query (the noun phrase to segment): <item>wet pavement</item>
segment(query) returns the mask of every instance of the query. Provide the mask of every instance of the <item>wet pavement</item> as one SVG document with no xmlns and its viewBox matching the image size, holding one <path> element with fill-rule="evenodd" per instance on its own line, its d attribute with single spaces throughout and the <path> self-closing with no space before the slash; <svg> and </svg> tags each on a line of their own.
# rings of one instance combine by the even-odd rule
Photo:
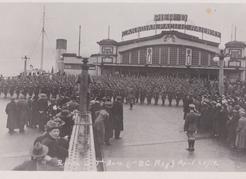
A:
<svg viewBox="0 0 246 179">
<path fill-rule="evenodd" d="M 108 146 L 104 146 L 104 155 L 105 167 L 107 171 L 246 171 L 246 154 L 232 151 L 222 143 L 203 134 L 199 134 L 195 147 L 196 149 L 194 153 L 190 153 L 185 150 L 187 146 L 186 136 L 183 131 L 182 107 L 175 107 L 147 105 L 136 105 L 133 110 L 129 110 L 129 106 L 124 106 L 124 130 L 121 135 L 122 139 L 111 141 L 112 145 Z M 6 126 L 6 121 L 7 117 L 5 113 L 5 109 L 6 105 L 9 101 L 9 99 L 0 98 L 0 162 L 0 170 L 10 170 L 17 165 L 30 158 L 29 153 L 30 149 L 35 138 L 40 135 L 37 129 L 32 129 L 26 128 L 25 134 L 19 134 L 17 129 L 15 135 L 9 135 Z"/>
<path fill-rule="evenodd" d="M 147 105 L 136 105 L 133 110 L 129 110 L 128 106 L 124 106 L 124 130 L 121 135 L 121 140 L 112 140 L 110 146 L 104 146 L 104 165 L 107 171 L 225 171 L 246 171 L 246 153 L 239 153 L 235 151 L 231 151 L 225 144 L 216 139 L 212 139 L 206 134 L 198 134 L 198 138 L 195 144 L 195 152 L 190 153 L 186 150 L 187 146 L 187 139 L 185 134 L 183 131 L 183 116 L 182 107 L 175 107 Z"/>
</svg>

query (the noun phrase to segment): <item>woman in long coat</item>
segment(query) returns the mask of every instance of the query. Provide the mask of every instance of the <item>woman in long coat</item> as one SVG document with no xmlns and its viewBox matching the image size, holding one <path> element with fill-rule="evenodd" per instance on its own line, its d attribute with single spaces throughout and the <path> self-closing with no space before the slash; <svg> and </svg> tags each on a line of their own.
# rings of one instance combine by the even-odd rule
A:
<svg viewBox="0 0 246 179">
<path fill-rule="evenodd" d="M 232 111 L 232 115 L 227 122 L 227 135 L 228 133 L 227 138 L 228 144 L 229 144 L 231 148 L 235 148 L 236 132 L 237 127 L 238 125 L 238 121 L 240 117 L 240 116 L 237 110 L 233 109 Z"/>
<path fill-rule="evenodd" d="M 246 115 L 245 111 L 240 111 L 240 116 L 241 116 L 238 122 L 237 131 L 236 129 L 237 133 L 235 145 L 238 150 L 245 150 L 246 148 Z"/>
<path fill-rule="evenodd" d="M 113 123 L 114 131 L 114 135 L 115 139 L 119 139 L 120 137 L 120 133 L 123 129 L 123 105 L 121 101 L 121 97 L 117 97 L 116 100 L 113 105 L 112 111 Z"/>
<path fill-rule="evenodd" d="M 18 127 L 20 131 L 20 133 L 24 133 L 24 129 L 26 122 L 27 124 L 28 114 L 28 105 L 26 100 L 24 96 L 21 96 L 19 100 L 17 102 L 17 109 L 18 123 Z"/>
<path fill-rule="evenodd" d="M 15 101 L 15 99 L 13 98 L 11 98 L 11 102 L 7 104 L 5 111 L 8 116 L 7 121 L 7 126 L 6 126 L 9 130 L 9 134 L 12 134 L 14 131 L 14 129 L 18 128 L 17 119 L 17 107 Z"/>
<path fill-rule="evenodd" d="M 107 111 L 103 109 L 99 111 L 98 111 L 96 115 L 97 115 L 95 122 L 93 126 L 94 130 L 93 129 L 94 133 L 95 147 L 96 155 L 97 159 L 101 159 L 103 155 L 103 146 L 105 138 L 105 121 L 107 121 L 109 117 L 109 115 Z"/>
</svg>

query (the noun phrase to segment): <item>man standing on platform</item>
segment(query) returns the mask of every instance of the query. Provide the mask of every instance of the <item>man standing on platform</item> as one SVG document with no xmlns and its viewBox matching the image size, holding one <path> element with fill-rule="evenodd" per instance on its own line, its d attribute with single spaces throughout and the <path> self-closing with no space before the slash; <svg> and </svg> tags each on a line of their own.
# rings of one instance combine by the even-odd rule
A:
<svg viewBox="0 0 246 179">
<path fill-rule="evenodd" d="M 112 114 L 114 122 L 114 135 L 115 139 L 120 139 L 120 133 L 123 129 L 123 105 L 121 101 L 121 97 L 119 96 L 115 99 L 117 100 L 113 103 Z"/>
</svg>

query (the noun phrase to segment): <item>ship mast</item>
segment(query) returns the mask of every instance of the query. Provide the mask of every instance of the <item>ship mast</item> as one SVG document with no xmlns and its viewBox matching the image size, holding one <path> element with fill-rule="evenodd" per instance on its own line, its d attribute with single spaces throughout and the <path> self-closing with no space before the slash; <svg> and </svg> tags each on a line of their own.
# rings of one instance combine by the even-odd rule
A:
<svg viewBox="0 0 246 179">
<path fill-rule="evenodd" d="M 43 64 L 44 50 L 44 42 L 45 28 L 45 5 L 43 8 L 43 20 L 42 33 L 42 37 L 41 52 L 41 60 L 40 69 L 43 70 Z"/>
<path fill-rule="evenodd" d="M 79 43 L 78 52 L 78 56 L 80 56 L 80 52 L 81 40 L 81 24 L 79 27 Z"/>
</svg>

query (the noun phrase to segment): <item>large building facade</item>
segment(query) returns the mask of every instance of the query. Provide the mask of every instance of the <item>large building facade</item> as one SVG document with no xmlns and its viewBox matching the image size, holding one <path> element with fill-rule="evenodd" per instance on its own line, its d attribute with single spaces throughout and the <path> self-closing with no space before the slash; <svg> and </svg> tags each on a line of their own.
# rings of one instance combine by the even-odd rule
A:
<svg viewBox="0 0 246 179">
<path fill-rule="evenodd" d="M 112 39 L 104 39 L 98 42 L 99 48 L 99 53 L 91 55 L 88 62 L 96 67 L 90 70 L 91 75 L 111 74 L 138 75 L 166 75 L 180 77 L 193 77 L 207 79 L 218 79 L 219 75 L 220 63 L 213 58 L 220 54 L 219 43 L 214 41 L 204 39 L 203 36 L 206 34 L 221 39 L 221 33 L 213 30 L 202 27 L 190 25 L 187 24 L 188 15 L 179 14 L 159 14 L 154 16 L 155 24 L 133 28 L 122 32 L 122 37 L 128 35 L 135 33 L 138 33 L 138 38 L 118 42 Z M 246 80 L 246 65 L 245 61 L 246 53 L 246 46 L 245 42 L 233 41 L 225 44 L 225 52 L 230 58 L 224 61 L 223 69 L 224 71 L 224 77 L 231 80 L 238 80 L 236 79 Z M 58 71 L 60 71 L 71 74 L 80 74 L 81 70 L 81 59 L 77 58 L 76 54 L 66 53 L 66 42 L 63 38 L 57 41 L 57 53 Z M 140 32 L 150 30 L 155 30 L 155 35 L 140 37 Z M 186 30 L 198 32 L 202 34 L 202 38 L 187 33 Z M 185 24 L 173 24 L 172 21 L 185 21 Z M 157 21 L 170 21 L 166 24 L 157 24 Z M 166 29 L 158 33 L 157 34 L 157 29 Z M 62 52 L 64 54 L 60 57 Z"/>
<path fill-rule="evenodd" d="M 100 46 L 101 52 L 97 57 L 101 63 L 101 73 L 117 73 L 141 75 L 156 74 L 165 74 L 177 76 L 181 76 L 188 75 L 206 78 L 216 78 L 217 74 L 218 64 L 212 58 L 219 52 L 218 43 L 202 40 L 197 37 L 176 31 L 162 31 L 160 34 L 132 40 L 120 42 L 116 42 L 108 39 L 97 42 Z M 112 49 L 107 51 L 106 54 L 104 49 Z"/>
<path fill-rule="evenodd" d="M 125 41 L 119 42 L 109 39 L 105 39 L 98 42 L 101 51 L 97 54 L 92 55 L 91 59 L 97 62 L 99 67 L 97 72 L 100 74 L 107 74 L 112 73 L 138 75 L 152 75 L 150 74 L 168 75 L 182 77 L 192 77 L 210 79 L 218 79 L 219 69 L 219 63 L 214 60 L 214 57 L 220 53 L 219 45 L 221 44 L 215 42 L 204 40 L 192 35 L 172 30 L 173 31 L 163 31 L 159 34 L 151 36 Z M 246 67 L 245 60 L 246 52 L 245 47 L 246 47 L 245 43 L 234 41 L 226 43 L 225 52 L 230 56 L 229 61 L 225 60 L 224 65 L 224 72 L 225 78 L 232 80 L 236 80 L 238 79 L 245 80 L 245 71 Z"/>
</svg>

